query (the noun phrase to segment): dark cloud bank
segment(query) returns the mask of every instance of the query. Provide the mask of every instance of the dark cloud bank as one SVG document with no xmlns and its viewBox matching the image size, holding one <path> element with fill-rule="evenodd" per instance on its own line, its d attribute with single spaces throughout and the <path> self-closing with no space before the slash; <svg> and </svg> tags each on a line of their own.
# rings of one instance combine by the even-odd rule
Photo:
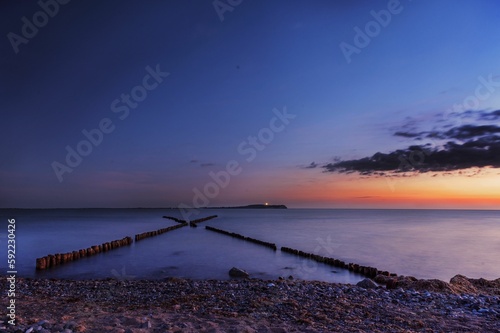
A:
<svg viewBox="0 0 500 333">
<path fill-rule="evenodd" d="M 452 127 L 448 129 L 418 132 L 402 131 L 396 131 L 393 135 L 399 137 L 410 138 L 416 141 L 420 141 L 426 139 L 447 141 L 439 148 L 434 147 L 430 144 L 412 145 L 407 148 L 387 153 L 378 152 L 372 156 L 353 160 L 336 161 L 323 166 L 326 172 L 349 173 L 358 173 L 364 175 L 384 175 L 405 172 L 423 173 L 428 172 L 455 171 L 476 167 L 480 168 L 485 167 L 500 168 L 500 127 L 495 124 L 479 124 L 480 120 L 494 122 L 500 120 L 500 110 L 491 112 L 485 111 L 476 112 L 477 125 L 469 124 Z"/>
</svg>

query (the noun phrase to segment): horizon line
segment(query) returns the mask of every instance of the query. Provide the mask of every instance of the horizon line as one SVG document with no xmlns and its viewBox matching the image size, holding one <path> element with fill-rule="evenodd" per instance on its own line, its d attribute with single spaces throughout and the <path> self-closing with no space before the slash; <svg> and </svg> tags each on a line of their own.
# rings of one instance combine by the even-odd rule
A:
<svg viewBox="0 0 500 333">
<path fill-rule="evenodd" d="M 470 211 L 500 211 L 500 209 L 486 208 L 353 208 L 345 207 L 341 208 L 337 207 L 333 208 L 324 207 L 320 208 L 316 207 L 295 207 L 291 208 L 287 206 L 288 210 L 300 209 L 323 210 L 437 210 Z M 29 207 L 25 208 L 7 207 L 0 207 L 0 210 L 62 210 L 66 209 L 73 210 L 81 210 L 104 209 L 156 209 L 177 210 L 181 210 L 176 207 Z M 242 207 L 240 206 L 232 206 L 222 207 L 218 206 L 216 207 L 198 207 L 192 209 L 229 209 L 235 207 Z"/>
</svg>

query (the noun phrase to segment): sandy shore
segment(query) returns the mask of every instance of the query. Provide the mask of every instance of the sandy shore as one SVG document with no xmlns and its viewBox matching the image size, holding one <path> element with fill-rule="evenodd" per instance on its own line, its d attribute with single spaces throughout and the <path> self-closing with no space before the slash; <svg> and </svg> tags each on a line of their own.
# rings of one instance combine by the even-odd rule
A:
<svg viewBox="0 0 500 333">
<path fill-rule="evenodd" d="M 253 279 L 220 281 L 210 280 L 198 281 L 178 279 L 156 280 L 89 280 L 85 281 L 32 279 L 17 279 L 16 284 L 16 326 L 9 325 L 4 313 L 0 322 L 0 332 L 65 332 L 124 332 L 128 333 L 145 332 L 417 332 L 500 332 L 500 280 L 492 281 L 467 279 L 463 277 L 450 284 L 444 282 L 435 284 L 437 280 L 402 282 L 394 289 L 379 287 L 366 289 L 357 286 L 308 281 L 286 280 L 266 281 Z M 6 312 L 8 283 L 4 275 L 0 285 L 2 292 L 2 308 Z"/>
</svg>

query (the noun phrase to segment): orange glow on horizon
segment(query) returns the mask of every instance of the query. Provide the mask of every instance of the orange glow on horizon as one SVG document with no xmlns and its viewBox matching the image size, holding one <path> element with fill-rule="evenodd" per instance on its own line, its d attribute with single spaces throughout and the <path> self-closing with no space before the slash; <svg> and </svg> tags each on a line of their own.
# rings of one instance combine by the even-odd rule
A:
<svg viewBox="0 0 500 333">
<path fill-rule="evenodd" d="M 407 208 L 494 209 L 500 209 L 500 177 L 492 169 L 473 176 L 465 176 L 459 173 L 443 175 L 423 174 L 407 177 L 381 177 L 373 178 L 354 175 L 320 175 L 318 181 L 284 186 L 279 188 L 279 192 L 275 192 L 275 201 L 280 201 L 301 206 L 329 207 L 362 208 Z"/>
</svg>

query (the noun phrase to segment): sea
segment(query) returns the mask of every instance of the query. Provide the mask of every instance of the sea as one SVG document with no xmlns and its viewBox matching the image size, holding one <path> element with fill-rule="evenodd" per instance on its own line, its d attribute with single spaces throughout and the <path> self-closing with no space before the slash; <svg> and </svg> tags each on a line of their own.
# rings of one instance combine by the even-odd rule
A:
<svg viewBox="0 0 500 333">
<path fill-rule="evenodd" d="M 392 210 L 308 209 L 201 209 L 191 219 L 215 215 L 219 217 L 199 224 L 197 228 L 184 227 L 119 248 L 41 271 L 36 270 L 36 258 L 50 254 L 70 252 L 128 236 L 176 225 L 174 221 L 161 217 L 165 215 L 183 219 L 179 209 L 2 209 L 0 213 L 0 274 L 7 273 L 7 242 L 9 238 L 8 219 L 15 219 L 15 268 L 17 276 L 37 278 L 88 279 L 163 279 L 173 277 L 195 279 L 229 279 L 228 271 L 234 266 L 245 270 L 254 278 L 275 280 L 280 277 L 343 283 L 355 283 L 363 279 L 361 275 L 279 251 L 283 246 L 362 265 L 376 267 L 380 270 L 422 278 L 448 280 L 457 274 L 475 278 L 495 279 L 500 277 L 500 211 L 464 210 Z M 206 225 L 265 241 L 278 245 L 278 251 L 256 244 L 204 229 Z"/>
</svg>

